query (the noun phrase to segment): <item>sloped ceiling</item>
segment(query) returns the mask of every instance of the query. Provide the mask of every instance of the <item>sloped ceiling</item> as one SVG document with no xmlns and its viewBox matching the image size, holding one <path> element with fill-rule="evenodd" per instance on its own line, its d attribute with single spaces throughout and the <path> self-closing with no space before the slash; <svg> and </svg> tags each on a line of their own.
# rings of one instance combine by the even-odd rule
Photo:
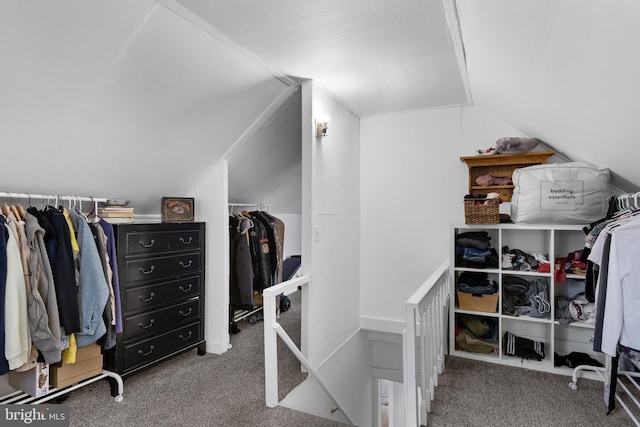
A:
<svg viewBox="0 0 640 427">
<path fill-rule="evenodd" d="M 157 213 L 160 197 L 185 195 L 293 82 L 286 75 L 314 79 L 361 116 L 468 103 L 444 13 L 457 10 L 472 104 L 526 135 L 538 137 L 573 159 L 599 162 L 633 183 L 640 184 L 640 168 L 636 168 L 639 85 L 640 57 L 634 54 L 640 44 L 640 3 L 630 0 L 377 0 L 143 0 L 87 1 L 7 0 L 0 2 L 0 94 L 0 139 L 3 145 L 2 191 L 85 195 L 132 198 L 139 213 Z M 275 128 L 285 135 L 297 132 L 284 121 L 257 135 L 248 146 L 260 143 L 262 136 L 277 140 Z M 250 181 L 233 183 L 231 187 L 255 202 Z M 230 159 L 230 173 L 243 178 L 234 168 L 245 163 L 251 154 L 239 154 Z M 278 164 L 280 170 L 297 174 L 296 166 Z M 456 33 L 459 24 L 454 18 L 449 22 Z"/>
<path fill-rule="evenodd" d="M 287 100 L 260 130 L 256 135 L 249 139 L 245 145 L 228 158 L 229 187 L 228 187 L 229 201 L 233 203 L 264 203 L 272 206 L 272 212 L 281 213 L 300 213 L 302 200 L 302 145 L 300 141 L 302 132 L 301 101 L 301 91 L 292 94 Z"/>
<path fill-rule="evenodd" d="M 361 117 L 392 112 L 466 104 L 468 101 L 446 19 L 442 0 L 176 0 L 262 59 L 289 76 L 312 79 L 338 98 Z"/>
<path fill-rule="evenodd" d="M 622 184 L 629 181 L 637 186 L 640 182 L 640 171 L 636 160 L 639 154 L 637 125 L 640 114 L 640 87 L 637 83 L 640 72 L 640 57 L 636 53 L 640 45 L 640 27 L 637 22 L 640 11 L 640 3 L 628 0 L 601 1 L 597 0 L 458 0 L 457 4 L 473 103 L 508 125 L 532 137 L 538 137 L 574 160 L 590 161 L 611 168 Z"/>
<path fill-rule="evenodd" d="M 139 213 L 158 213 L 160 197 L 186 195 L 256 119 L 287 86 L 287 82 L 268 71 L 264 66 L 188 20 L 177 11 L 155 1 L 139 0 L 87 2 L 82 0 L 66 0 L 62 2 L 9 0 L 0 3 L 0 54 L 4 60 L 0 72 L 0 138 L 3 144 L 2 191 L 132 198 Z"/>
</svg>

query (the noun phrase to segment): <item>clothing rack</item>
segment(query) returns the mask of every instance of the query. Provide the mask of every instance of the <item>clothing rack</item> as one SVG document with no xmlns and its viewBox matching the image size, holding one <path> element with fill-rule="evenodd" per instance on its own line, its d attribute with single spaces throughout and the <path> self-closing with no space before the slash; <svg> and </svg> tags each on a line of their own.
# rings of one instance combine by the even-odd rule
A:
<svg viewBox="0 0 640 427">
<path fill-rule="evenodd" d="M 0 397 L 0 405 L 5 404 L 36 404 L 51 401 L 72 391 L 90 384 L 101 379 L 106 378 L 110 379 L 112 394 L 117 402 L 123 401 L 123 381 L 120 375 L 114 372 L 103 370 L 101 374 L 61 389 L 51 388 L 47 394 L 36 398 L 29 395 L 19 390 Z M 56 206 L 62 201 L 69 201 L 71 206 L 76 203 L 91 202 L 93 211 L 97 213 L 98 203 L 104 203 L 108 199 L 100 197 L 67 195 L 55 195 L 24 193 L 0 192 L 0 198 L 7 199 L 12 203 L 14 199 L 21 200 L 29 200 L 29 205 L 31 205 L 31 200 L 47 200 Z"/>
<path fill-rule="evenodd" d="M 571 381 L 568 386 L 573 390 L 577 390 L 577 382 L 581 372 L 586 371 L 591 371 L 597 373 L 600 378 L 606 383 L 608 379 L 612 380 L 606 387 L 614 388 L 609 390 L 609 411 L 614 410 L 611 404 L 613 398 L 620 405 L 630 418 L 635 425 L 640 427 L 640 421 L 636 415 L 640 408 L 640 386 L 637 379 L 640 379 L 640 372 L 623 369 L 618 369 L 618 359 L 620 356 L 620 344 L 618 344 L 617 355 L 611 359 L 611 364 L 610 368 L 581 365 L 574 368 Z M 621 217 L 628 213 L 635 215 L 640 209 L 640 192 L 615 195 L 609 198 L 609 208 L 606 217 L 602 220 L 614 219 Z M 612 385 L 614 376 L 617 377 L 616 381 L 617 385 Z M 620 394 L 624 396 L 625 400 L 621 398 Z M 625 382 L 620 381 L 623 378 Z M 635 411 L 631 408 L 635 407 Z"/>
<path fill-rule="evenodd" d="M 640 426 L 640 422 L 630 407 L 631 403 L 633 403 L 640 408 L 640 403 L 637 399 L 635 393 L 640 393 L 640 386 L 636 379 L 640 377 L 640 372 L 624 371 L 619 371 L 618 376 L 627 380 L 627 384 L 618 381 L 618 384 L 626 397 L 627 403 L 623 400 L 617 392 L 615 396 L 616 401 L 621 405 L 623 409 L 635 424 L 636 426 Z M 577 390 L 577 383 L 581 371 L 591 371 L 597 373 L 600 378 L 603 382 L 606 382 L 605 374 L 607 375 L 606 369 L 602 367 L 591 366 L 587 365 L 580 365 L 573 369 L 572 380 L 569 384 L 569 387 L 573 390 Z"/>
<path fill-rule="evenodd" d="M 253 310 L 249 310 L 235 309 L 233 315 L 233 322 L 235 323 L 246 319 L 251 325 L 263 319 L 263 306 L 253 308 Z M 260 203 L 228 203 L 229 215 L 233 215 L 235 208 L 242 208 L 242 210 L 246 210 L 253 208 L 252 210 L 267 211 L 265 212 L 271 213 L 272 204 Z"/>
<path fill-rule="evenodd" d="M 64 396 L 72 391 L 85 386 L 102 379 L 110 377 L 112 394 L 115 398 L 116 403 L 123 401 L 123 380 L 118 374 L 104 369 L 101 374 L 81 381 L 76 384 L 59 389 L 55 388 L 50 388 L 48 393 L 42 396 L 37 397 L 33 397 L 21 391 L 17 391 L 0 397 L 0 405 L 7 404 L 39 404 L 49 402 L 59 398 L 63 399 Z"/>
</svg>

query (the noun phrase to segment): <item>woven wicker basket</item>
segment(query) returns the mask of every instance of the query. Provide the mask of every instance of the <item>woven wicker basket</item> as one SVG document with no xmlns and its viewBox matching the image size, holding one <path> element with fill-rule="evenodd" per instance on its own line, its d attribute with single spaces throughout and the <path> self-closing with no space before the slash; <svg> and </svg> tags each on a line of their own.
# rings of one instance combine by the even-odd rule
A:
<svg viewBox="0 0 640 427">
<path fill-rule="evenodd" d="M 465 292 L 458 292 L 457 292 L 459 308 L 463 310 L 486 312 L 497 313 L 498 294 L 497 292 L 493 294 L 475 295 Z"/>
<path fill-rule="evenodd" d="M 495 198 L 493 199 L 468 199 L 464 199 L 465 224 L 495 224 L 499 223 L 499 200 Z M 483 204 L 476 204 L 479 200 Z"/>
</svg>

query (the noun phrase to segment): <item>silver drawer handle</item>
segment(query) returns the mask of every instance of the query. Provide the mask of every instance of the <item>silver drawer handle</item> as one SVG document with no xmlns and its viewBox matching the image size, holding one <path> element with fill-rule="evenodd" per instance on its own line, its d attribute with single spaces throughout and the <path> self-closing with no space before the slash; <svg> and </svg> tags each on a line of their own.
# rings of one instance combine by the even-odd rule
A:
<svg viewBox="0 0 640 427">
<path fill-rule="evenodd" d="M 154 349 L 154 347 L 152 344 L 149 348 L 149 351 L 145 353 L 143 350 L 138 350 L 138 354 L 143 355 L 141 356 L 146 356 L 152 353 Z"/>
<path fill-rule="evenodd" d="M 148 248 L 152 247 L 155 243 L 155 240 L 151 239 L 153 240 L 150 240 L 149 244 L 145 244 L 144 242 L 140 240 L 139 243 L 140 246 L 144 248 Z"/>
<path fill-rule="evenodd" d="M 187 337 L 185 337 L 181 334 L 180 333 L 179 338 L 186 341 L 186 340 L 190 339 L 192 335 L 192 331 L 189 331 L 189 333 Z"/>
<path fill-rule="evenodd" d="M 179 263 L 180 266 L 184 268 L 188 268 L 191 267 L 192 264 L 192 260 L 190 259 L 188 263 L 189 264 L 186 264 L 181 261 Z"/>
<path fill-rule="evenodd" d="M 189 292 L 192 288 L 192 284 L 190 283 L 188 287 L 188 288 L 185 289 L 182 285 L 179 286 L 179 290 L 181 290 L 183 292 Z"/>
<path fill-rule="evenodd" d="M 191 306 L 186 314 L 181 310 L 180 309 L 179 314 L 183 316 L 184 317 L 185 317 L 189 316 L 192 312 L 192 309 Z"/>
<path fill-rule="evenodd" d="M 154 265 L 152 265 L 149 270 L 145 271 L 144 269 L 140 267 L 139 269 L 140 273 L 147 275 L 152 273 L 153 272 L 155 268 Z"/>
<path fill-rule="evenodd" d="M 152 292 L 151 292 L 148 298 L 145 298 L 141 295 L 140 294 L 138 298 L 142 301 L 145 302 L 151 301 L 153 298 L 155 294 Z"/>
<path fill-rule="evenodd" d="M 186 240 L 182 237 L 180 237 L 179 240 L 182 244 L 187 245 L 191 244 L 193 240 L 192 237 L 189 237 L 188 241 L 184 241 Z"/>
<path fill-rule="evenodd" d="M 154 322 L 154 320 L 155 319 L 151 318 L 149 324 L 147 325 L 146 326 L 141 323 L 138 323 L 138 326 L 142 329 L 147 329 L 153 326 Z"/>
</svg>

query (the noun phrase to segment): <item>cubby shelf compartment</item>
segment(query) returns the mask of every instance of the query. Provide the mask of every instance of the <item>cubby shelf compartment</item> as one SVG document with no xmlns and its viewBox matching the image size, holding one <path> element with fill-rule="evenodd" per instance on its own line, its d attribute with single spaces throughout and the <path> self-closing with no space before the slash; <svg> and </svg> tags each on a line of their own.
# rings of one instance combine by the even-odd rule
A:
<svg viewBox="0 0 640 427">
<path fill-rule="evenodd" d="M 455 295 L 457 279 L 462 272 L 485 272 L 498 283 L 499 294 L 497 312 L 491 313 L 460 309 L 456 303 L 451 305 L 450 314 L 451 324 L 456 325 L 457 316 L 462 314 L 487 318 L 497 319 L 500 340 L 499 353 L 483 354 L 475 353 L 452 346 L 450 354 L 461 357 L 565 375 L 572 375 L 572 370 L 565 367 L 555 367 L 553 362 L 554 352 L 564 355 L 572 351 L 580 351 L 603 363 L 603 355 L 592 350 L 591 338 L 593 333 L 593 324 L 586 322 L 573 322 L 566 325 L 555 320 L 555 297 L 562 295 L 572 298 L 579 289 L 584 290 L 584 276 L 571 274 L 566 274 L 566 281 L 557 282 L 553 273 L 554 259 L 565 257 L 571 252 L 584 248 L 585 236 L 581 225 L 515 224 L 499 224 L 477 225 L 462 224 L 450 226 L 451 259 L 455 260 L 455 241 L 458 234 L 474 231 L 486 231 L 491 237 L 491 247 L 500 255 L 504 246 L 530 253 L 545 254 L 550 262 L 551 272 L 547 273 L 496 268 L 475 268 L 455 266 L 450 270 L 450 282 Z M 502 313 L 503 295 L 502 291 L 503 277 L 510 276 L 517 276 L 529 281 L 535 278 L 545 280 L 549 286 L 549 299 L 551 310 L 549 318 L 540 318 L 523 315 L 513 316 Z M 545 344 L 545 359 L 538 361 L 522 362 L 521 358 L 505 355 L 502 340 L 506 331 Z M 456 328 L 450 328 L 450 342 L 455 343 Z M 585 373 L 585 377 L 600 380 L 596 374 Z"/>
</svg>

